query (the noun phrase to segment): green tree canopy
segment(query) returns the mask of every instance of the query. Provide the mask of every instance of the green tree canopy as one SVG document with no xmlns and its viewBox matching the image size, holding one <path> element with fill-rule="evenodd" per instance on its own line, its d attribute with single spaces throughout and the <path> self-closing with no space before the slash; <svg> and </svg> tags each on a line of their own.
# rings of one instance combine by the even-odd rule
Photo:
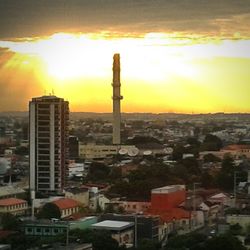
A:
<svg viewBox="0 0 250 250">
<path fill-rule="evenodd" d="M 209 154 L 204 155 L 203 159 L 205 163 L 214 162 L 219 162 L 222 160 L 213 154 L 209 153 Z"/>
<path fill-rule="evenodd" d="M 90 166 L 89 168 L 89 172 L 87 176 L 88 181 L 89 180 L 96 181 L 104 181 L 108 179 L 109 177 L 110 171 L 111 169 L 109 167 L 102 163 L 97 162 L 93 162 Z"/>
<path fill-rule="evenodd" d="M 156 250 L 160 249 L 160 243 L 154 240 L 150 239 L 143 239 L 139 242 L 137 250 Z"/>
<path fill-rule="evenodd" d="M 59 208 L 53 203 L 46 203 L 42 208 L 40 212 L 38 213 L 37 217 L 39 218 L 48 219 L 55 218 L 60 219 L 61 217 L 61 213 Z"/>
<path fill-rule="evenodd" d="M 98 230 L 99 231 L 95 231 L 93 237 L 93 248 L 96 250 L 117 250 L 119 249 L 119 245 L 117 241 L 112 238 L 110 232 L 106 231 Z"/>
<path fill-rule="evenodd" d="M 231 235 L 221 235 L 223 236 L 218 236 L 208 240 L 209 241 L 206 241 L 204 246 L 204 250 L 246 250 L 246 249 L 239 240 L 239 239 Z"/>
<path fill-rule="evenodd" d="M 168 250 L 184 250 L 188 249 L 193 250 L 199 249 L 198 247 L 202 244 L 204 243 L 207 238 L 205 235 L 196 233 L 192 233 L 190 234 L 182 235 L 178 235 L 169 239 L 169 241 L 168 241 L 165 249 Z"/>
<path fill-rule="evenodd" d="M 201 149 L 204 151 L 217 151 L 221 149 L 223 145 L 223 144 L 220 138 L 216 136 L 211 134 L 207 134 L 201 146 Z"/>
<path fill-rule="evenodd" d="M 3 215 L 2 213 L 1 220 L 2 228 L 5 230 L 17 230 L 20 224 L 20 220 L 15 216 L 10 213 L 4 213 Z"/>
<path fill-rule="evenodd" d="M 223 160 L 221 169 L 217 177 L 217 183 L 219 187 L 227 191 L 229 191 L 233 190 L 234 186 L 234 172 L 236 171 L 236 167 L 233 160 L 230 156 L 226 156 Z"/>
</svg>

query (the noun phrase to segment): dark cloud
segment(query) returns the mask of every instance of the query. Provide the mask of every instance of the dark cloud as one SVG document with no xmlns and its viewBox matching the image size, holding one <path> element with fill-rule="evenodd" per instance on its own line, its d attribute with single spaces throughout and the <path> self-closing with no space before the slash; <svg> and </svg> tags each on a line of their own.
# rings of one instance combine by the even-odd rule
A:
<svg viewBox="0 0 250 250">
<path fill-rule="evenodd" d="M 155 0 L 69 0 L 0 0 L 0 38 L 6 38 L 39 36 L 62 31 L 87 32 L 94 32 L 102 30 L 108 30 L 116 32 L 142 33 L 156 31 L 171 31 L 221 34 L 221 30 L 225 33 L 232 34 L 240 31 L 243 35 L 250 33 L 248 25 L 250 21 L 250 0 Z M 241 24 L 225 27 L 219 20 L 227 20 L 232 22 L 236 19 Z M 243 18 L 241 23 L 241 15 Z"/>
</svg>

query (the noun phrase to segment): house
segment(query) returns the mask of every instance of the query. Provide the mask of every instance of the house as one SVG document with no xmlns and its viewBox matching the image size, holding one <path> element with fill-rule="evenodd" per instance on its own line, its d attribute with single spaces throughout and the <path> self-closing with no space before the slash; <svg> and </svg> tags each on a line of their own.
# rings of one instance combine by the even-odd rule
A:
<svg viewBox="0 0 250 250">
<path fill-rule="evenodd" d="M 9 198 L 16 198 L 22 196 L 24 193 L 25 195 L 25 190 L 18 187 L 14 187 L 9 185 L 8 186 L 4 186 L 0 187 L 0 199 Z"/>
<path fill-rule="evenodd" d="M 232 206 L 232 200 L 229 195 L 228 195 L 224 193 L 221 192 L 217 193 L 207 198 L 208 201 L 213 203 L 217 203 L 224 206 Z"/>
<path fill-rule="evenodd" d="M 91 227 L 92 229 L 97 230 L 106 230 L 111 232 L 111 234 L 112 238 L 116 240 L 119 244 L 119 246 L 125 245 L 130 246 L 132 246 L 134 243 L 134 224 L 133 222 L 117 221 L 110 220 L 106 220 L 101 222 L 93 224 Z"/>
<path fill-rule="evenodd" d="M 120 208 L 118 207 L 123 208 L 126 213 L 135 213 L 142 214 L 146 211 L 147 211 L 150 206 L 151 203 L 149 202 L 130 201 L 122 201 L 118 200 L 120 201 L 114 201 L 106 202 L 105 204 L 105 208 L 110 205 L 115 209 L 113 210 L 117 210 Z"/>
<path fill-rule="evenodd" d="M 58 207 L 61 213 L 61 218 L 63 218 L 71 216 L 73 214 L 78 213 L 79 209 L 81 206 L 81 205 L 78 201 L 68 198 L 63 198 L 56 200 L 51 203 L 55 204 Z"/>
<path fill-rule="evenodd" d="M 28 204 L 26 200 L 19 199 L 15 198 L 8 198 L 6 199 L 1 199 L 0 202 L 0 213 L 10 213 L 14 215 L 23 215 L 27 212 L 28 208 Z"/>
<path fill-rule="evenodd" d="M 160 188 L 156 188 L 151 191 L 151 203 L 150 210 L 164 211 L 167 210 L 178 207 L 181 203 L 185 201 L 186 195 L 185 185 L 173 185 L 169 186 L 165 186 Z"/>
<path fill-rule="evenodd" d="M 199 205 L 199 209 L 204 213 L 205 220 L 208 224 L 212 224 L 217 218 L 219 214 L 221 208 L 219 204 L 210 202 L 208 201 L 204 201 Z"/>
<path fill-rule="evenodd" d="M 165 186 L 160 188 L 153 189 L 151 192 L 151 204 L 149 208 L 146 212 L 146 214 L 151 215 L 159 215 L 161 221 L 161 225 L 159 231 L 159 238 L 160 240 L 166 237 L 166 235 L 173 231 L 179 230 L 187 232 L 190 228 L 191 218 L 192 220 L 192 214 L 191 212 L 179 207 L 186 199 L 186 194 L 185 185 L 173 185 L 169 186 Z"/>
<path fill-rule="evenodd" d="M 156 216 L 137 214 L 104 214 L 100 216 L 100 221 L 109 220 L 117 221 L 121 221 L 134 222 L 136 226 L 137 230 L 137 240 L 139 241 L 146 238 L 158 241 L 159 237 L 160 216 Z"/>
<path fill-rule="evenodd" d="M 98 203 L 99 207 L 103 210 L 101 211 L 104 211 L 106 207 L 106 203 L 107 205 L 110 201 L 111 200 L 107 197 L 105 196 L 107 195 L 102 194 L 98 194 Z"/>
</svg>

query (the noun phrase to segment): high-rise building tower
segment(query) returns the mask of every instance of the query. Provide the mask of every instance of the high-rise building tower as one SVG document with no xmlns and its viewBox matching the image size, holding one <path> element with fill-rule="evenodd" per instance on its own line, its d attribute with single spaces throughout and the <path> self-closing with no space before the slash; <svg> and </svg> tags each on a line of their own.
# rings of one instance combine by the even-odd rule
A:
<svg viewBox="0 0 250 250">
<path fill-rule="evenodd" d="M 118 54 L 114 54 L 113 61 L 113 84 L 112 82 L 113 90 L 113 144 L 117 145 L 121 144 L 120 133 L 121 121 L 120 102 L 123 98 L 120 93 L 120 89 L 121 85 L 120 80 L 120 55 Z"/>
<path fill-rule="evenodd" d="M 49 96 L 45 96 L 34 98 L 33 97 L 29 104 L 29 133 L 30 161 L 30 190 L 45 192 L 61 192 L 65 185 L 68 172 L 68 136 L 69 108 L 68 102 L 61 98 L 51 95 Z"/>
</svg>

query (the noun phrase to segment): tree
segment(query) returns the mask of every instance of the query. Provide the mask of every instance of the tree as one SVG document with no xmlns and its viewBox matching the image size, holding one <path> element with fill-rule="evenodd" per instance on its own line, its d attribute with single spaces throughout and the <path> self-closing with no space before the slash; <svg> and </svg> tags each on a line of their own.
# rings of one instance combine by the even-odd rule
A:
<svg viewBox="0 0 250 250">
<path fill-rule="evenodd" d="M 180 145 L 176 145 L 173 150 L 172 156 L 173 160 L 181 160 L 183 157 L 184 152 L 185 154 L 185 150 L 184 146 Z"/>
<path fill-rule="evenodd" d="M 191 234 L 182 235 L 178 235 L 171 238 L 169 240 L 167 244 L 165 249 L 168 250 L 187 250 L 185 249 L 196 250 L 201 249 L 199 246 L 204 243 L 207 238 L 205 235 L 196 233 L 189 233 Z"/>
<path fill-rule="evenodd" d="M 160 243 L 154 240 L 148 239 L 143 239 L 139 242 L 138 246 L 139 245 L 137 249 L 140 250 L 156 250 L 160 249 Z"/>
<path fill-rule="evenodd" d="M 110 232 L 102 230 L 94 231 L 93 239 L 92 243 L 93 245 L 93 249 L 96 250 L 117 250 L 119 249 L 119 245 L 117 241 L 111 237 L 111 236 Z"/>
<path fill-rule="evenodd" d="M 205 151 L 217 151 L 221 149 L 223 144 L 222 143 L 221 139 L 220 138 L 216 136 L 211 134 L 207 134 L 201 146 L 202 150 Z"/>
<path fill-rule="evenodd" d="M 2 226 L 4 230 L 17 230 L 20 225 L 20 220 L 15 216 L 9 213 L 4 213 L 2 216 L 1 220 Z"/>
<path fill-rule="evenodd" d="M 209 241 L 206 241 L 204 246 L 204 250 L 246 250 L 246 249 L 239 240 L 239 239 L 231 235 L 221 235 L 223 236 L 218 236 L 208 240 Z"/>
<path fill-rule="evenodd" d="M 222 163 L 222 167 L 220 172 L 219 173 L 217 178 L 217 182 L 218 186 L 227 191 L 233 190 L 234 184 L 234 173 L 236 169 L 236 167 L 233 160 L 230 156 L 226 156 L 223 160 Z"/>
<path fill-rule="evenodd" d="M 189 174 L 199 175 L 201 172 L 198 161 L 195 158 L 191 157 L 189 158 L 184 159 L 180 162 L 187 168 Z"/>
<path fill-rule="evenodd" d="M 113 204 L 108 204 L 106 207 L 104 212 L 107 213 L 114 213 L 115 211 Z"/>
<path fill-rule="evenodd" d="M 203 159 L 205 163 L 214 162 L 220 162 L 221 161 L 220 158 L 219 158 L 213 154 L 209 153 L 209 154 L 204 155 Z"/>
<path fill-rule="evenodd" d="M 112 169 L 110 173 L 109 178 L 114 181 L 120 179 L 121 179 L 122 175 L 122 172 L 120 167 L 116 167 L 112 168 Z"/>
<path fill-rule="evenodd" d="M 49 219 L 53 218 L 60 219 L 61 217 L 61 213 L 59 208 L 53 203 L 46 203 L 43 207 L 42 209 L 37 216 L 38 218 Z"/>
<path fill-rule="evenodd" d="M 230 232 L 234 235 L 240 235 L 241 234 L 243 229 L 241 225 L 238 224 L 240 223 L 236 223 L 236 224 L 231 225 L 229 231 L 230 229 Z"/>
<path fill-rule="evenodd" d="M 110 168 L 109 167 L 102 163 L 97 162 L 93 162 L 90 166 L 89 168 L 89 172 L 87 176 L 87 179 L 95 181 L 100 181 L 107 180 L 109 176 L 110 170 Z"/>
<path fill-rule="evenodd" d="M 216 182 L 214 176 L 209 173 L 209 171 L 204 171 L 201 176 L 201 180 L 200 180 L 202 184 L 203 187 L 206 188 L 211 188 L 216 186 Z"/>
</svg>

